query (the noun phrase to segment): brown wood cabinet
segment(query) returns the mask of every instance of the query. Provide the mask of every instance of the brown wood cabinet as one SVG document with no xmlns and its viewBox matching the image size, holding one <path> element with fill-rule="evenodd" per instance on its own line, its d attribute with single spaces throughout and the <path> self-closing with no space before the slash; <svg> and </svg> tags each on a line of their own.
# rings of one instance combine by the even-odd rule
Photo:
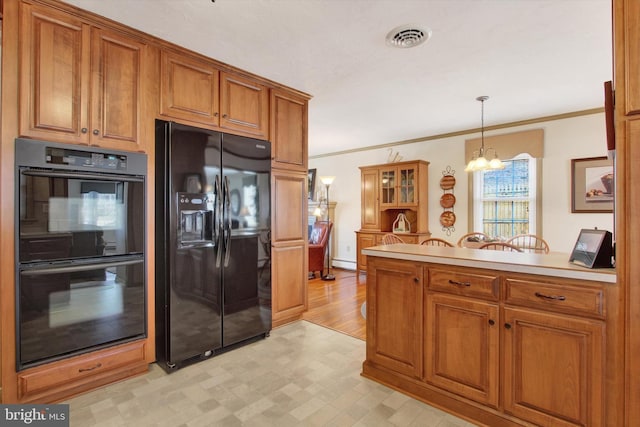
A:
<svg viewBox="0 0 640 427">
<path fill-rule="evenodd" d="M 603 386 L 605 378 L 603 369 L 604 349 L 604 322 L 524 309 L 504 307 L 504 366 L 503 391 L 505 412 L 538 425 L 573 426 L 604 426 Z"/>
<path fill-rule="evenodd" d="M 426 294 L 425 311 L 427 316 L 424 354 L 425 358 L 425 380 L 431 384 L 494 408 L 498 408 L 499 360 L 499 342 L 500 332 L 498 304 L 435 293 Z"/>
<path fill-rule="evenodd" d="M 14 139 L 19 136 L 117 149 L 147 152 L 149 161 L 147 183 L 151 189 L 154 184 L 154 118 L 163 117 L 261 139 L 270 139 L 274 147 L 272 190 L 272 288 L 274 326 L 299 318 L 306 308 L 307 260 L 307 115 L 308 95 L 203 56 L 75 7 L 55 0 L 4 0 L 2 14 L 2 121 L 0 145 L 0 201 L 5 206 L 14 206 Z M 0 221 L 1 275 L 0 316 L 2 387 L 2 403 L 59 401 L 102 385 L 144 372 L 155 357 L 153 233 L 148 231 L 147 339 L 105 349 L 18 372 L 15 368 L 15 236 L 13 208 Z M 147 231 L 155 229 L 153 215 L 148 215 Z M 153 191 L 147 191 L 147 205 L 153 207 Z"/>
<path fill-rule="evenodd" d="M 367 272 L 367 357 L 363 367 L 363 375 L 408 392 L 429 403 L 440 405 L 454 412 L 487 425 L 514 425 L 593 426 L 612 425 L 604 420 L 616 420 L 620 416 L 618 403 L 611 404 L 605 391 L 607 382 L 616 382 L 620 374 L 615 367 L 616 345 L 620 338 L 617 318 L 608 316 L 617 293 L 613 284 L 474 268 L 370 257 Z M 415 381 L 421 365 L 412 357 L 423 354 L 424 377 Z M 411 288 L 412 280 L 424 275 L 422 290 Z M 421 351 L 414 348 L 416 339 L 422 345 Z M 415 331 L 424 329 L 424 335 L 416 337 Z"/>
<path fill-rule="evenodd" d="M 272 145 L 273 167 L 300 171 L 306 173 L 308 168 L 308 145 L 307 141 L 308 127 L 308 99 L 281 89 L 272 89 L 270 105 L 270 138 Z"/>
<path fill-rule="evenodd" d="M 367 271 L 366 256 L 361 255 L 361 250 L 381 243 L 382 235 L 393 232 L 393 224 L 399 214 L 403 213 L 410 222 L 411 232 L 398 235 L 407 243 L 417 243 L 431 236 L 428 227 L 428 162 L 420 160 L 360 167 L 361 173 L 361 229 L 356 232 L 357 254 L 357 271 Z"/>
<path fill-rule="evenodd" d="M 422 340 L 423 326 L 422 301 L 423 289 L 422 268 L 420 264 L 375 258 L 370 261 L 367 279 L 367 360 L 408 376 L 416 378 L 422 378 Z"/>
<path fill-rule="evenodd" d="M 614 65 L 615 105 L 616 191 L 615 205 L 616 229 L 616 267 L 618 274 L 618 284 L 625 299 L 620 301 L 619 313 L 626 318 L 625 341 L 620 348 L 620 352 L 624 347 L 626 382 L 623 389 L 607 387 L 607 395 L 616 394 L 620 402 L 625 404 L 625 418 L 612 425 L 622 425 L 629 426 L 640 425 L 640 407 L 637 403 L 640 399 L 640 358 L 640 288 L 637 281 L 640 276 L 640 247 L 638 243 L 640 236 L 640 221 L 637 220 L 640 207 L 640 195 L 636 184 L 640 178 L 640 134 L 640 5 L 637 0 L 613 0 Z"/>
<path fill-rule="evenodd" d="M 56 401 L 100 386 L 109 383 L 148 371 L 148 363 L 145 359 L 145 341 L 136 341 L 107 349 L 99 352 L 95 352 L 47 364 L 18 373 L 18 384 L 17 397 L 19 402 L 26 402 L 41 403 L 45 401 Z"/>
<path fill-rule="evenodd" d="M 97 145 L 108 148 L 136 151 L 145 151 L 144 142 L 141 136 L 142 78 L 144 74 L 146 45 L 139 40 L 119 32 L 96 26 L 73 15 L 35 4 L 21 3 L 20 40 L 23 47 L 20 53 L 20 87 L 23 97 L 20 103 L 20 135 L 63 142 Z"/>
<path fill-rule="evenodd" d="M 272 318 L 274 327 L 300 318 L 302 314 L 307 308 L 307 271 L 308 262 L 307 239 L 307 201 L 306 196 L 307 174 L 300 172 L 272 169 L 272 261 L 273 265 L 272 282 Z"/>
<path fill-rule="evenodd" d="M 256 80 L 219 69 L 214 62 L 182 52 L 176 52 L 164 50 L 161 53 L 161 78 L 160 113 L 165 116 L 203 124 L 261 139 L 267 139 L 269 135 L 269 88 Z"/>
</svg>

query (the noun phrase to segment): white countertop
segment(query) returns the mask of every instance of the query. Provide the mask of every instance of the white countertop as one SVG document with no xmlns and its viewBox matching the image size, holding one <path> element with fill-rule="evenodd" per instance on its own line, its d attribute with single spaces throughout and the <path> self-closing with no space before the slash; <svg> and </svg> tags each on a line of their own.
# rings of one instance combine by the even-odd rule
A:
<svg viewBox="0 0 640 427">
<path fill-rule="evenodd" d="M 614 268 L 604 268 L 592 269 L 569 263 L 570 253 L 551 252 L 547 254 L 509 252 L 502 251 L 451 247 L 428 246 L 415 244 L 392 244 L 369 247 L 362 250 L 363 255 L 405 260 L 459 266 L 470 267 L 549 276 L 612 283 L 616 283 L 616 273 Z"/>
</svg>

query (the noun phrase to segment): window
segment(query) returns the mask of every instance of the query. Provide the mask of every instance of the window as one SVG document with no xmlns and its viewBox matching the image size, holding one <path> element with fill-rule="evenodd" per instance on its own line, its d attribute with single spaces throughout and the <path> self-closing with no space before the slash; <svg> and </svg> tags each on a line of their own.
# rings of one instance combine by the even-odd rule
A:
<svg viewBox="0 0 640 427">
<path fill-rule="evenodd" d="M 505 168 L 501 170 L 475 172 L 473 178 L 473 216 L 474 230 L 483 232 L 493 237 L 509 238 L 518 234 L 537 234 L 537 214 L 538 187 L 536 178 L 537 166 L 536 159 L 527 154 L 521 154 L 510 160 L 503 161 Z"/>
</svg>

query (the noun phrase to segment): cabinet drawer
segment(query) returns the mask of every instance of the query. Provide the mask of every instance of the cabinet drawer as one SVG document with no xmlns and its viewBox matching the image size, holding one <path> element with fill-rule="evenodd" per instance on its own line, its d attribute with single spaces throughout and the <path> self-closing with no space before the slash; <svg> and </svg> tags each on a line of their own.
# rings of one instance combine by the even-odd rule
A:
<svg viewBox="0 0 640 427">
<path fill-rule="evenodd" d="M 602 318 L 605 316 L 604 309 L 604 289 L 593 287 L 584 287 L 554 284 L 523 280 L 507 279 L 505 283 L 505 303 L 538 308 L 547 310 L 586 315 Z"/>
<path fill-rule="evenodd" d="M 455 270 L 430 268 L 428 271 L 428 286 L 430 290 L 440 291 L 460 295 L 479 297 L 484 299 L 497 300 L 499 293 L 499 277 L 495 275 L 477 273 L 471 274 L 472 273 L 460 272 Z"/>
<path fill-rule="evenodd" d="M 81 389 L 86 389 L 86 384 L 90 384 L 92 388 L 102 383 L 112 382 L 103 380 L 106 378 L 110 379 L 116 373 L 123 370 L 129 373 L 133 371 L 143 371 L 147 369 L 145 358 L 145 341 L 138 341 L 109 349 L 56 362 L 31 369 L 18 373 L 18 398 L 22 401 L 29 401 L 43 393 L 52 394 L 59 390 L 61 396 L 68 396 L 70 390 Z"/>
</svg>

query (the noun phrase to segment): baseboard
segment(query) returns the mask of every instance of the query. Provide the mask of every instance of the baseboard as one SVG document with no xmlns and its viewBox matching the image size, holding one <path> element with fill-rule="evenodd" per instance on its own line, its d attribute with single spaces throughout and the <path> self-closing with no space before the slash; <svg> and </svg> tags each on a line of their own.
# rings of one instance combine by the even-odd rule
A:
<svg viewBox="0 0 640 427">
<path fill-rule="evenodd" d="M 334 258 L 332 261 L 332 267 L 355 271 L 357 267 L 357 265 L 355 261 L 347 260 L 342 260 Z"/>
</svg>

